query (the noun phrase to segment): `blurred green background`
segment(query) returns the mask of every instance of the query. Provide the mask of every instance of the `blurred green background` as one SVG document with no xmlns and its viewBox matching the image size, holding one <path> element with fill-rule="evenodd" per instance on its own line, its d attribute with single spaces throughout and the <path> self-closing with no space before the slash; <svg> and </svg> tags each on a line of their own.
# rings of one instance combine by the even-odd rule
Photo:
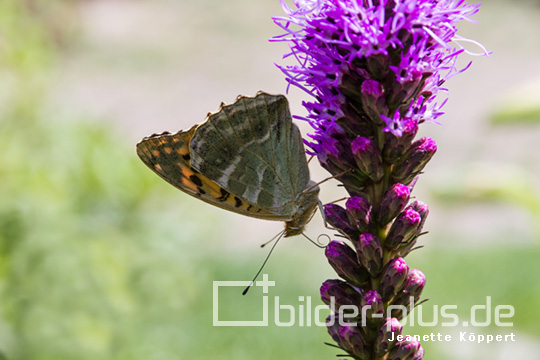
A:
<svg viewBox="0 0 540 360">
<path fill-rule="evenodd" d="M 0 5 L 0 333 L 0 358 L 41 360 L 48 359 L 332 359 L 337 352 L 322 343 L 329 340 L 325 328 L 307 327 L 228 328 L 212 326 L 212 280 L 250 280 L 267 254 L 258 247 L 281 229 L 281 224 L 250 219 L 207 206 L 175 190 L 149 171 L 135 155 L 134 146 L 142 137 L 155 132 L 182 130 L 202 121 L 207 112 L 216 110 L 221 101 L 230 102 L 239 94 L 253 95 L 260 88 L 272 93 L 284 93 L 285 81 L 275 66 L 287 46 L 266 41 L 280 32 L 269 17 L 282 14 L 279 1 L 151 0 L 1 0 Z M 448 82 L 451 97 L 440 125 L 425 124 L 422 135 L 434 136 L 440 149 L 415 188 L 416 197 L 430 204 L 429 234 L 422 239 L 425 247 L 406 258 L 410 266 L 425 271 L 427 306 L 457 304 L 465 316 L 469 306 L 485 303 L 485 296 L 492 296 L 492 303 L 515 306 L 514 327 L 481 329 L 407 328 L 406 333 L 442 332 L 455 335 L 461 330 L 490 334 L 515 332 L 517 342 L 496 344 L 424 343 L 428 359 L 539 359 L 540 274 L 540 157 L 537 144 L 540 137 L 540 43 L 535 39 L 540 30 L 540 8 L 535 1 L 516 2 L 489 0 L 475 18 L 480 24 L 461 24 L 462 35 L 481 41 L 494 54 L 489 58 L 475 58 L 471 69 Z M 318 288 L 325 279 L 334 277 L 321 251 L 299 237 L 281 242 L 264 272 L 277 283 L 270 293 L 286 304 L 301 305 L 300 296 L 310 296 L 318 306 Z M 243 298 L 238 291 L 224 294 L 219 313 L 234 318 L 239 307 L 247 319 L 256 320 L 262 297 L 257 287 Z M 302 92 L 292 89 L 289 97 L 294 114 L 302 114 Z M 333 201 L 341 195 L 332 183 L 323 186 L 322 201 Z M 307 231 L 312 238 L 325 231 L 317 217 Z M 312 179 L 323 179 L 326 175 L 312 162 Z"/>
</svg>

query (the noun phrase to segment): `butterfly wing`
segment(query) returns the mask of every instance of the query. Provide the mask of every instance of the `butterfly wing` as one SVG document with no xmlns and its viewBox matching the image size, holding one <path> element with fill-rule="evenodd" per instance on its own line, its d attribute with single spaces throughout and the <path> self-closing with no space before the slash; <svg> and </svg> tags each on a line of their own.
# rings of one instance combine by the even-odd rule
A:
<svg viewBox="0 0 540 360">
<path fill-rule="evenodd" d="M 148 167 L 172 185 L 186 193 L 206 202 L 224 209 L 245 215 L 271 220 L 283 220 L 274 214 L 267 212 L 260 207 L 245 201 L 224 189 L 207 177 L 202 174 L 191 165 L 191 157 L 189 143 L 197 130 L 197 125 L 187 131 L 181 131 L 175 134 L 166 133 L 153 135 L 142 140 L 137 146 L 137 154 Z"/>
<path fill-rule="evenodd" d="M 222 105 L 218 113 L 210 114 L 205 122 L 199 126 L 190 143 L 191 162 L 194 167 L 225 190 L 252 204 L 256 204 L 269 212 L 280 216 L 284 220 L 291 220 L 297 211 L 296 201 L 302 191 L 308 187 L 310 179 L 302 138 L 297 126 L 293 124 L 286 98 L 280 95 L 271 95 L 261 92 L 255 97 L 239 97 L 233 105 Z"/>
</svg>

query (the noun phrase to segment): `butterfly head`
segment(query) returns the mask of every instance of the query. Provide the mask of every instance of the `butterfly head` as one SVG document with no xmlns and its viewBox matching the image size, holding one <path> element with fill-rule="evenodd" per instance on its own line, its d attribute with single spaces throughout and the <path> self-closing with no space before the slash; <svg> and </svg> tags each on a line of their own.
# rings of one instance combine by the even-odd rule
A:
<svg viewBox="0 0 540 360">
<path fill-rule="evenodd" d="M 289 237 L 302 234 L 306 225 L 311 219 L 315 213 L 318 207 L 318 200 L 319 186 L 310 186 L 308 189 L 300 194 L 297 201 L 298 208 L 294 215 L 293 219 L 286 222 L 285 225 L 285 233 L 284 237 Z"/>
</svg>

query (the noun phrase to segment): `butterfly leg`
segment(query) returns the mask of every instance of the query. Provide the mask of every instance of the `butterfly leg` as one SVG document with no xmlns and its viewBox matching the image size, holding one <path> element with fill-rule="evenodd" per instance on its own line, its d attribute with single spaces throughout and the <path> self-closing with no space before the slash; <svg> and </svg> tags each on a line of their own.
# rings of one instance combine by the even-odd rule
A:
<svg viewBox="0 0 540 360">
<path fill-rule="evenodd" d="M 332 230 L 336 230 L 335 228 L 328 224 L 324 210 L 324 206 L 320 200 L 318 200 L 318 206 L 320 211 L 326 228 Z M 329 203 L 334 204 L 341 201 L 349 199 L 347 198 L 349 197 L 345 197 L 338 199 L 331 202 Z"/>
<path fill-rule="evenodd" d="M 322 216 L 325 228 L 326 228 L 333 231 L 339 231 L 334 227 L 328 223 L 324 210 L 324 206 L 320 200 L 318 200 L 318 206 Z M 321 234 L 317 239 L 318 244 L 319 243 L 323 243 L 320 241 L 320 237 L 323 236 L 327 238 L 328 238 L 328 244 L 330 240 L 330 236 L 329 236 L 325 234 Z M 349 199 L 347 198 L 349 197 L 344 197 L 331 202 L 332 204 L 341 201 Z M 347 239 L 347 237 L 339 233 L 333 235 Z"/>
<path fill-rule="evenodd" d="M 308 192 L 314 188 L 319 186 L 321 184 L 329 180 L 337 178 L 340 176 L 344 175 L 351 171 L 352 170 L 347 170 L 343 172 L 342 173 L 331 176 L 324 179 L 312 185 L 303 191 L 304 192 Z"/>
</svg>

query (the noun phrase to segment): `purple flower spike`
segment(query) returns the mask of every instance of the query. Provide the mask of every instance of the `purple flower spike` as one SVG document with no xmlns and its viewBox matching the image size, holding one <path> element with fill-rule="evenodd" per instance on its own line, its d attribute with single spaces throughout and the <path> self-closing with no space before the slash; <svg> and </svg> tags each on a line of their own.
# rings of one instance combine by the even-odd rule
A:
<svg viewBox="0 0 540 360">
<path fill-rule="evenodd" d="M 282 1 L 287 17 L 275 17 L 274 21 L 286 32 L 283 36 L 274 37 L 273 41 L 290 41 L 291 53 L 285 56 L 295 56 L 299 61 L 298 65 L 280 67 L 290 84 L 297 86 L 315 97 L 317 101 L 305 103 L 310 114 L 307 118 L 314 123 L 316 142 L 325 142 L 325 130 L 318 125 L 326 122 L 331 123 L 350 111 L 349 103 L 362 105 L 354 110 L 359 115 L 369 115 L 372 109 L 379 109 L 378 114 L 387 115 L 386 129 L 394 133 L 401 134 L 404 122 L 400 116 L 418 118 L 420 122 L 433 120 L 440 115 L 439 105 L 433 101 L 445 80 L 460 71 L 455 66 L 456 57 L 463 51 L 451 48 L 448 44 L 456 35 L 456 23 L 476 13 L 479 5 L 468 5 L 463 1 L 404 0 L 399 2 L 382 1 L 366 7 L 359 1 L 346 1 L 294 0 L 297 9 L 290 9 Z M 388 111 L 382 112 L 376 100 L 383 95 Z M 413 101 L 421 92 L 423 101 Z M 379 116 L 372 121 L 381 121 Z M 381 84 L 379 89 L 374 82 Z"/>
<path fill-rule="evenodd" d="M 447 90 L 441 86 L 451 77 L 465 70 L 457 67 L 457 56 L 465 52 L 459 41 L 473 42 L 456 35 L 457 23 L 470 17 L 478 11 L 479 5 L 470 5 L 464 0 L 291 0 L 295 5 L 291 8 L 281 0 L 286 16 L 273 18 L 284 33 L 271 40 L 288 42 L 291 51 L 284 56 L 294 61 L 293 65 L 278 66 L 283 72 L 289 85 L 298 87 L 310 96 L 303 104 L 308 114 L 304 117 L 295 117 L 308 121 L 313 130 L 305 141 L 309 148 L 308 153 L 316 156 L 320 164 L 334 176 L 348 195 L 345 209 L 332 203 L 326 205 L 324 212 L 327 221 L 351 247 L 340 242 L 333 242 L 326 248 L 326 256 L 337 274 L 345 280 L 327 280 L 321 288 L 321 298 L 328 305 L 333 298 L 336 305 L 370 305 L 374 308 L 366 316 L 367 322 L 345 328 L 335 324 L 328 324 L 328 330 L 335 342 L 354 359 L 419 360 L 423 357 L 423 348 L 416 341 L 389 341 L 392 335 L 400 335 L 402 330 L 398 322 L 407 312 L 399 310 L 396 314 L 389 310 L 390 305 L 408 303 L 410 297 L 418 301 L 426 280 L 420 270 L 410 270 L 403 259 L 414 247 L 428 215 L 428 208 L 423 202 L 415 201 L 408 205 L 414 185 L 438 148 L 431 138 L 415 140 L 420 124 L 437 121 L 447 100 L 439 100 L 439 94 Z M 383 320 L 387 326 L 381 331 Z"/>
</svg>

